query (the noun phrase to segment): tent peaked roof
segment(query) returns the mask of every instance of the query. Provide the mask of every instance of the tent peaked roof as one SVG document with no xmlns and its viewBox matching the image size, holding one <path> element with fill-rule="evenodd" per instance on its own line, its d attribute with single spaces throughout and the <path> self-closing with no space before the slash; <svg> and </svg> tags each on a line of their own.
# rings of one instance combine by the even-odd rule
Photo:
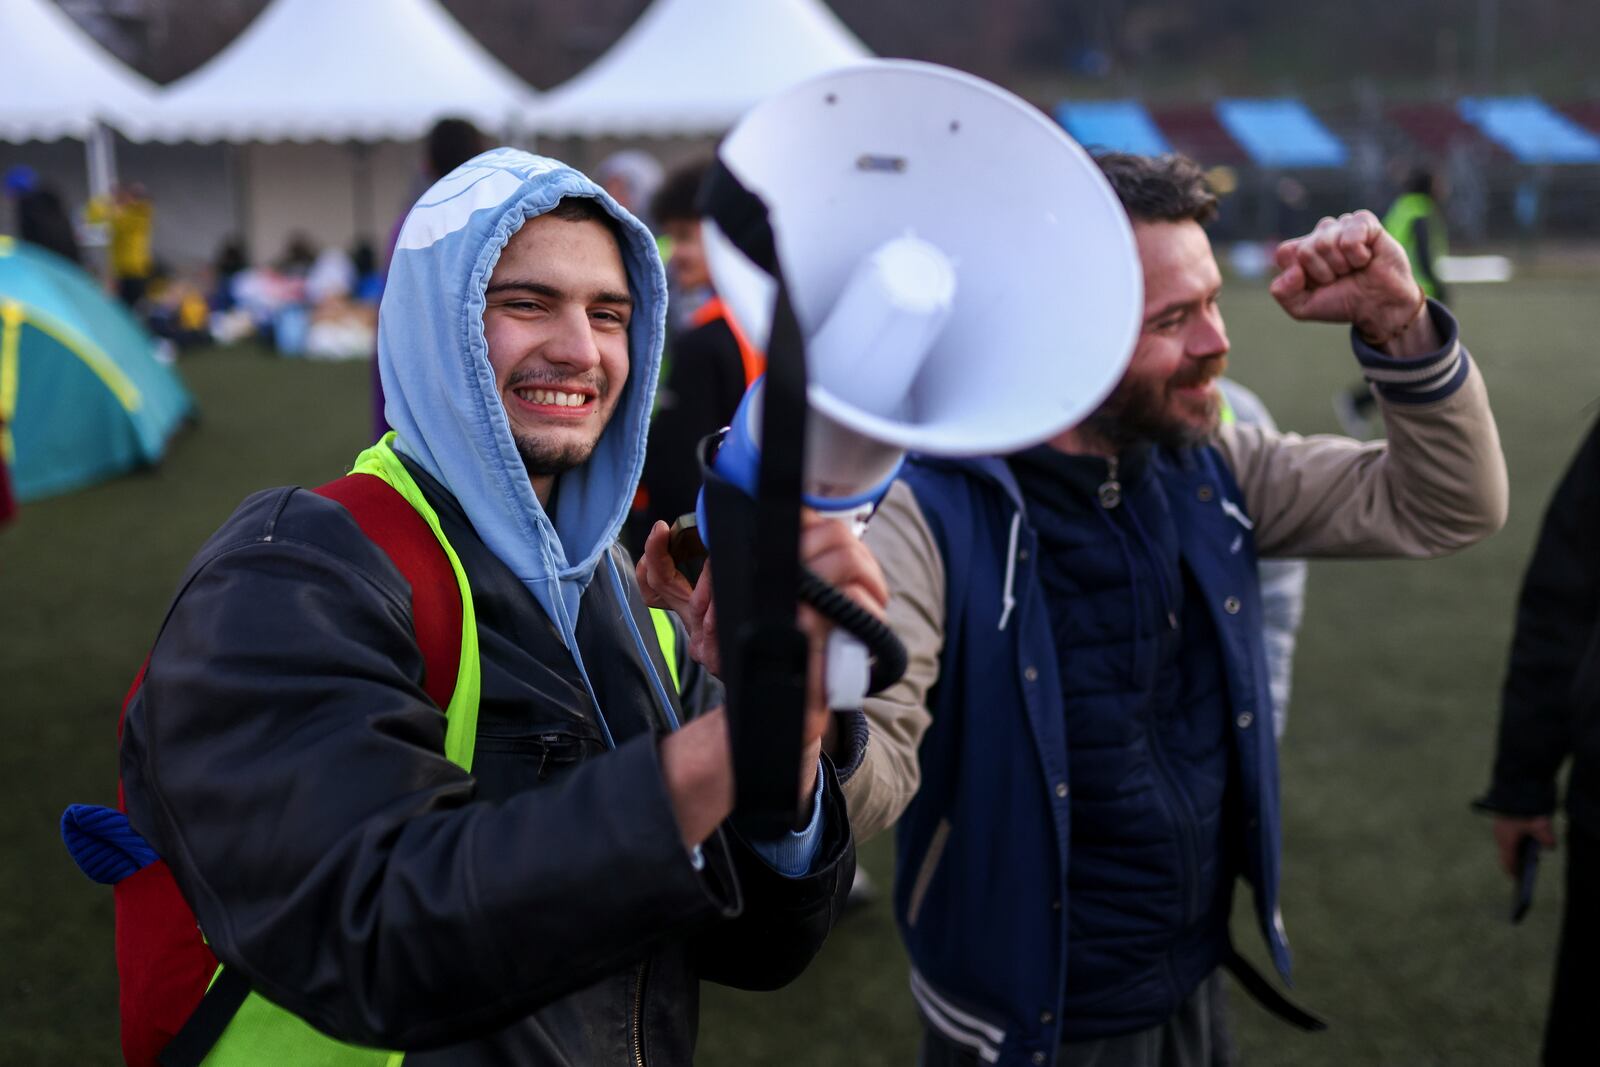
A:
<svg viewBox="0 0 1600 1067">
<path fill-rule="evenodd" d="M 656 0 L 610 50 L 570 81 L 550 91 L 535 109 L 533 127 L 547 135 L 614 136 L 715 134 L 727 129 L 756 102 L 811 75 L 871 57 L 871 53 L 820 0 Z"/>
<path fill-rule="evenodd" d="M 449 115 L 466 117 L 488 130 L 500 130 L 532 103 L 533 91 L 497 61 L 433 0 L 275 0 L 233 43 L 199 69 L 171 84 L 132 135 L 142 139 L 212 141 L 408 140 L 422 136 L 436 119 Z"/>
<path fill-rule="evenodd" d="M 97 120 L 121 125 L 123 118 L 147 106 L 157 87 L 109 54 L 55 4 L 45 0 L 0 0 L 0 42 L 5 42 L 5 54 L 0 63 L 0 141 L 53 140 L 64 137 L 85 138 Z"/>
</svg>

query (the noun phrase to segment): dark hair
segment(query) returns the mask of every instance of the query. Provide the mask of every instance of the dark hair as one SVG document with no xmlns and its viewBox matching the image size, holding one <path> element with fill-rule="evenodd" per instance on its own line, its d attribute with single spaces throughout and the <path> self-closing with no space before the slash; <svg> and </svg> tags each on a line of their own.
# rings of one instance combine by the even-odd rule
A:
<svg viewBox="0 0 1600 1067">
<path fill-rule="evenodd" d="M 567 222 L 595 222 L 605 227 L 617 243 L 619 250 L 625 250 L 627 246 L 621 223 L 610 214 L 597 198 L 585 196 L 565 196 L 544 214 Z"/>
<path fill-rule="evenodd" d="M 485 150 L 485 138 L 470 121 L 460 118 L 444 118 L 435 123 L 427 137 L 427 158 L 431 176 L 436 179 L 443 177 L 462 164 Z"/>
<path fill-rule="evenodd" d="M 675 221 L 697 221 L 701 216 L 696 204 L 697 197 L 706 172 L 709 166 L 709 160 L 700 160 L 675 168 L 664 180 L 652 199 L 650 206 L 651 215 L 657 225 Z"/>
<path fill-rule="evenodd" d="M 1412 194 L 1419 193 L 1435 196 L 1435 174 L 1430 168 L 1424 165 L 1419 165 L 1412 168 L 1408 173 L 1403 186 L 1403 192 Z"/>
<path fill-rule="evenodd" d="M 1209 185 L 1201 168 L 1193 159 L 1177 154 L 1153 156 L 1107 151 L 1095 155 L 1095 159 L 1130 217 L 1136 222 L 1166 222 L 1193 221 L 1203 225 L 1215 218 L 1218 212 L 1218 198 Z"/>
</svg>

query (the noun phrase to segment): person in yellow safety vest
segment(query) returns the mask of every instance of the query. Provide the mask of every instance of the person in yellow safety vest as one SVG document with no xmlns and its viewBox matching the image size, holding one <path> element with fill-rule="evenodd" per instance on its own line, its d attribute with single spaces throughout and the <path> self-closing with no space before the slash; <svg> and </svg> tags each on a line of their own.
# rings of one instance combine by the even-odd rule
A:
<svg viewBox="0 0 1600 1067">
<path fill-rule="evenodd" d="M 118 297 L 130 308 L 137 307 L 144 297 L 153 271 L 152 242 L 154 207 L 143 186 L 139 183 L 119 184 L 109 198 L 96 198 L 90 201 L 86 213 L 89 222 L 106 226 L 108 230 L 110 266 Z"/>
<path fill-rule="evenodd" d="M 1443 179 L 1429 168 L 1419 166 L 1410 171 L 1399 195 L 1382 218 L 1384 229 L 1399 242 L 1407 254 L 1413 275 L 1426 296 L 1446 305 L 1450 303 L 1448 290 L 1439 273 L 1438 264 L 1449 252 L 1444 214 L 1440 206 L 1447 194 Z M 1334 408 L 1342 428 L 1351 436 L 1365 438 L 1373 436 L 1376 401 L 1366 382 L 1358 382 L 1334 396 Z"/>
<path fill-rule="evenodd" d="M 1426 295 L 1443 303 L 1449 303 L 1448 291 L 1438 272 L 1438 262 L 1448 254 L 1445 220 L 1440 205 L 1445 196 L 1443 181 L 1429 168 L 1417 168 L 1408 176 L 1402 193 L 1390 207 L 1383 219 L 1384 228 L 1401 243 L 1408 255 L 1414 276 Z"/>
<path fill-rule="evenodd" d="M 809 963 L 841 910 L 855 858 L 833 757 L 850 766 L 864 757 L 864 721 L 838 721 L 813 680 L 799 765 L 804 826 L 771 837 L 738 828 L 725 711 L 672 693 L 632 567 L 615 541 L 640 472 L 664 329 L 665 280 L 652 235 L 587 177 L 554 160 L 498 148 L 462 164 L 421 197 L 397 239 L 380 320 L 379 357 L 393 432 L 361 456 L 357 468 L 392 486 L 432 527 L 464 592 L 460 674 L 446 715 L 427 697 L 407 582 L 337 501 L 293 487 L 250 496 L 192 562 L 125 715 L 121 773 L 131 825 L 165 861 L 227 976 L 248 981 L 249 993 L 188 1061 L 213 1065 L 607 1065 L 691 1062 L 701 979 L 760 990 L 786 984 Z M 805 562 L 869 610 L 880 613 L 888 594 L 873 558 L 844 525 L 810 517 L 801 536 Z M 812 679 L 819 679 L 828 626 L 806 614 Z"/>
</svg>

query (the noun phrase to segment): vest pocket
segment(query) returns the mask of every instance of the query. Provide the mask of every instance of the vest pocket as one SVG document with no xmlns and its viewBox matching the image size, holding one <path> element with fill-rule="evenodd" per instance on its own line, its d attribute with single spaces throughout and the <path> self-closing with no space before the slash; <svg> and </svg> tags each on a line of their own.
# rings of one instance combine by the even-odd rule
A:
<svg viewBox="0 0 1600 1067">
<path fill-rule="evenodd" d="M 951 828 L 950 820 L 942 817 L 937 824 L 921 863 L 911 890 L 907 912 L 907 927 L 916 927 L 922 905 L 947 843 Z"/>
</svg>

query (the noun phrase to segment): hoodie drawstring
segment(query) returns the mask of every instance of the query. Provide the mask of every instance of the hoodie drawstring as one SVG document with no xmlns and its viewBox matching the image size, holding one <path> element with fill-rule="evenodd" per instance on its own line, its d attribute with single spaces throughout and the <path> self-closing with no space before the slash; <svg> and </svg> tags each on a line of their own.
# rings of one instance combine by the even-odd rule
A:
<svg viewBox="0 0 1600 1067">
<path fill-rule="evenodd" d="M 652 689 L 672 732 L 678 730 L 679 722 L 671 701 L 647 648 L 632 612 L 627 605 L 626 590 L 618 573 L 613 555 L 608 551 L 605 558 L 618 596 L 621 610 L 652 685 Z"/>
<path fill-rule="evenodd" d="M 998 624 L 998 630 L 1004 631 L 1015 604 L 1014 591 L 1014 583 L 1019 536 L 1022 514 L 1020 509 L 1015 511 L 1011 520 L 1007 556 L 1007 563 L 1002 596 L 1003 609 Z"/>
</svg>

